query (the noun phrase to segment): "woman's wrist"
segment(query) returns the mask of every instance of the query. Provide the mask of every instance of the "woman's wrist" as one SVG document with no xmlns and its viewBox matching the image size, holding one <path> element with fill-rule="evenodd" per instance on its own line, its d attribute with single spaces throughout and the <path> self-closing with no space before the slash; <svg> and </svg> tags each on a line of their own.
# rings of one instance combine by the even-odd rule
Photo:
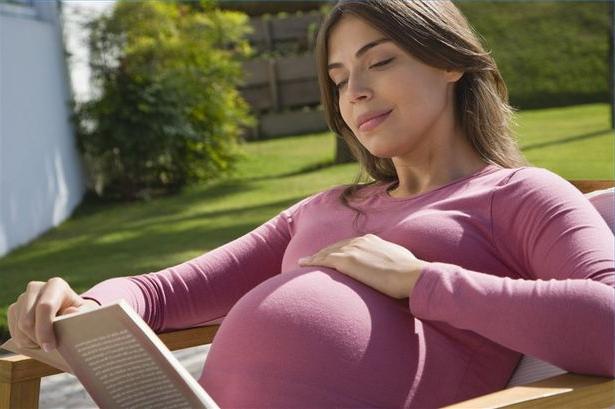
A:
<svg viewBox="0 0 615 409">
<path fill-rule="evenodd" d="M 410 297 L 413 290 L 420 276 L 423 269 L 428 263 L 422 260 L 416 259 L 411 263 L 408 272 L 404 276 L 404 281 L 401 286 L 400 291 L 398 298 L 406 298 Z"/>
</svg>

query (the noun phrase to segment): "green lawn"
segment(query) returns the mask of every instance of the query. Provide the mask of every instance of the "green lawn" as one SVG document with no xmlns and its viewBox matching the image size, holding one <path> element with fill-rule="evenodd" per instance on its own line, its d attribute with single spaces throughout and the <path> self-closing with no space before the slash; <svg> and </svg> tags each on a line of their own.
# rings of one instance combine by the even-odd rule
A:
<svg viewBox="0 0 615 409">
<path fill-rule="evenodd" d="M 355 164 L 333 166 L 334 137 L 326 133 L 250 143 L 245 146 L 246 158 L 240 165 L 237 177 L 227 181 L 188 188 L 179 195 L 146 203 L 110 204 L 87 203 L 81 206 L 71 219 L 29 244 L 0 259 L 0 272 L 3 284 L 0 288 L 0 341 L 7 337 L 6 308 L 24 289 L 29 280 L 45 280 L 53 276 L 62 276 L 79 292 L 106 278 L 154 271 L 183 261 L 238 237 L 307 195 L 334 185 L 351 182 L 358 169 Z M 533 165 L 549 168 L 567 178 L 600 179 L 614 179 L 613 148 L 613 133 L 609 131 L 609 107 L 605 103 L 525 112 L 518 117 L 520 143 Z"/>
</svg>

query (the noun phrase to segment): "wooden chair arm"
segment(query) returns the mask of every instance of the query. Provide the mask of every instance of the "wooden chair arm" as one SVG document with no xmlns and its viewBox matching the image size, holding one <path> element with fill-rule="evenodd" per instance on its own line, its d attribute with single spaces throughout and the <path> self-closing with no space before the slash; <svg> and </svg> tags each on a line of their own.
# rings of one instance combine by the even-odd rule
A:
<svg viewBox="0 0 615 409">
<path fill-rule="evenodd" d="M 157 334 L 163 342 L 171 351 L 209 344 L 213 341 L 215 335 L 218 330 L 220 325 L 210 325 L 206 326 L 179 330 Z"/>
<path fill-rule="evenodd" d="M 569 180 L 569 182 L 575 186 L 579 190 L 583 193 L 587 193 L 592 191 L 605 189 L 610 188 L 615 186 L 615 180 Z"/>
<path fill-rule="evenodd" d="M 524 385 L 513 387 L 444 407 L 449 409 L 516 408 L 514 409 L 528 408 L 609 408 L 615 405 L 615 379 L 567 373 Z"/>
</svg>

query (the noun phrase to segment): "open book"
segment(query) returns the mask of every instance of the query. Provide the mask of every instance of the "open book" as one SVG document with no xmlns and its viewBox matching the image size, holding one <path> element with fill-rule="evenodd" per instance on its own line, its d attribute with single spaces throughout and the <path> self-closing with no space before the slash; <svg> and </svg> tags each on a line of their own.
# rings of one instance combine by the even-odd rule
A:
<svg viewBox="0 0 615 409">
<path fill-rule="evenodd" d="M 9 351 L 29 356 L 76 376 L 100 408 L 219 408 L 198 383 L 178 361 L 153 331 L 124 300 L 96 308 L 56 317 L 52 322 L 58 348 L 48 353 L 41 349 L 19 348 L 11 339 L 0 347 Z"/>
</svg>

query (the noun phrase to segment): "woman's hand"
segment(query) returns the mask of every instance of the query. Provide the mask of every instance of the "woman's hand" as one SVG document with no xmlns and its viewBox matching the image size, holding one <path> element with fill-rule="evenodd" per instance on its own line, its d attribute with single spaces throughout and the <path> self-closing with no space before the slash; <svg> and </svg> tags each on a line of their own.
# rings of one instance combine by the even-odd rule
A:
<svg viewBox="0 0 615 409">
<path fill-rule="evenodd" d="M 9 330 L 12 338 L 20 347 L 34 348 L 41 347 L 47 351 L 54 349 L 56 345 L 52 324 L 53 318 L 57 315 L 62 315 L 86 309 L 98 308 L 96 301 L 82 299 L 78 294 L 73 291 L 66 281 L 58 277 L 53 277 L 46 282 L 32 281 L 27 284 L 26 291 L 19 296 L 16 302 L 9 306 L 7 314 Z"/>
<path fill-rule="evenodd" d="M 427 262 L 418 259 L 407 249 L 394 243 L 386 241 L 373 234 L 368 234 L 363 236 L 349 239 L 338 242 L 321 250 L 314 255 L 299 260 L 299 266 L 323 266 L 333 268 L 383 293 L 395 298 L 404 298 L 409 297 L 420 274 L 422 268 Z"/>
</svg>

